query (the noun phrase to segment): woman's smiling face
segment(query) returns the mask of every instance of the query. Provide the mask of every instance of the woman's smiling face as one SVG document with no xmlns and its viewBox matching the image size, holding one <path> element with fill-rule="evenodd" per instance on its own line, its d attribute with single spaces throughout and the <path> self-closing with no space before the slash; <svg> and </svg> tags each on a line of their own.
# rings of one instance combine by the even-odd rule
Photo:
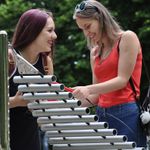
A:
<svg viewBox="0 0 150 150">
<path fill-rule="evenodd" d="M 95 19 L 91 19 L 81 18 L 77 17 L 76 20 L 76 22 L 78 26 L 83 32 L 85 36 L 91 39 L 94 43 L 98 42 L 101 38 L 101 29 L 99 21 Z"/>
<path fill-rule="evenodd" d="M 33 41 L 40 53 L 41 52 L 50 52 L 51 50 L 51 46 L 52 48 L 53 43 L 57 37 L 56 33 L 55 32 L 55 25 L 53 20 L 50 16 L 47 20 L 47 23 L 46 24 L 38 36 L 35 40 L 36 41 Z"/>
</svg>

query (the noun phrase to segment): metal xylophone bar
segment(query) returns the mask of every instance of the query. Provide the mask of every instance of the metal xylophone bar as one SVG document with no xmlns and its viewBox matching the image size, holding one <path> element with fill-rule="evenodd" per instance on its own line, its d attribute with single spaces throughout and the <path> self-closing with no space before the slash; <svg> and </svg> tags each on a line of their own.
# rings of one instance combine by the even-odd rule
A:
<svg viewBox="0 0 150 150">
<path fill-rule="evenodd" d="M 67 145 L 69 144 L 54 144 L 53 149 L 56 150 L 92 150 L 90 149 L 97 150 L 144 150 L 144 148 L 136 148 L 136 144 L 131 142 L 125 142 L 121 143 L 94 143 L 90 144 L 92 143 L 71 144 Z"/>
<path fill-rule="evenodd" d="M 28 84 L 33 83 L 39 83 L 37 84 L 42 83 L 48 83 L 48 84 L 56 81 L 56 77 L 53 75 L 45 75 L 44 77 L 40 75 L 31 75 L 33 76 L 27 75 L 23 75 L 25 76 L 15 76 L 13 79 L 14 82 L 17 83 L 30 83 Z"/>
<path fill-rule="evenodd" d="M 91 122 L 98 121 L 98 117 L 94 115 L 81 115 L 83 116 L 79 115 L 76 115 L 72 116 L 68 115 L 66 116 L 55 116 L 43 117 L 39 117 L 37 120 L 38 123 L 41 124 L 56 123 L 61 123 L 74 122 L 78 123 L 79 122 Z"/>
<path fill-rule="evenodd" d="M 59 108 L 55 109 L 44 109 L 44 112 L 42 108 L 42 110 L 34 110 L 32 113 L 33 116 L 38 117 L 38 116 L 41 117 L 45 117 L 59 115 L 57 116 L 64 115 L 76 115 L 81 114 L 79 115 L 84 115 L 88 113 L 89 114 L 90 112 L 88 108 L 73 108 L 75 109 L 69 108 Z"/>
<path fill-rule="evenodd" d="M 108 127 L 107 123 L 105 122 L 93 122 L 89 123 L 63 123 L 47 124 L 41 125 L 41 129 L 44 131 L 53 131 L 55 127 L 55 131 L 56 129 L 57 131 L 61 129 L 62 130 L 74 130 L 78 129 L 76 130 L 91 129 L 103 129 Z"/>
<path fill-rule="evenodd" d="M 31 92 L 35 91 L 33 92 L 37 91 L 35 92 L 41 91 L 39 92 L 46 91 L 52 91 L 50 92 L 55 91 L 63 91 L 64 89 L 64 85 L 62 84 L 32 84 L 28 85 L 20 85 L 18 86 L 18 90 L 22 92 Z"/>
<path fill-rule="evenodd" d="M 52 99 L 56 99 L 54 100 L 61 99 L 67 99 L 72 97 L 72 94 L 68 92 L 58 92 L 60 93 L 56 92 L 48 92 L 44 93 L 26 93 L 23 95 L 24 99 L 29 100 L 33 100 L 42 99 L 40 100 L 44 99 L 43 100 L 51 98 Z"/>
<path fill-rule="evenodd" d="M 52 102 L 48 101 L 44 101 L 34 102 L 28 104 L 28 108 L 33 109 L 41 109 L 56 108 L 61 108 L 59 107 L 68 108 L 73 108 L 77 107 L 81 105 L 81 102 L 77 100 L 63 100 L 61 101 L 50 101 Z"/>
<path fill-rule="evenodd" d="M 56 131 L 54 127 L 54 131 L 46 131 L 46 135 L 49 137 L 66 137 L 70 136 L 71 137 L 90 136 L 112 136 L 117 134 L 117 131 L 114 129 L 96 129 L 98 130 L 94 129 L 90 129 L 84 130 L 83 129 L 79 130 L 58 130 Z"/>
<path fill-rule="evenodd" d="M 99 143 L 110 143 L 119 142 L 123 142 L 127 141 L 127 137 L 125 136 L 106 136 L 105 138 L 101 136 L 93 136 L 87 137 L 83 136 L 85 137 L 65 137 L 65 140 L 63 137 L 55 138 L 49 138 L 49 142 L 52 144 L 63 144 L 78 143 L 96 143 L 94 142 Z"/>
<path fill-rule="evenodd" d="M 102 149 L 108 150 L 112 149 L 121 150 L 144 150 L 144 148 L 137 148 L 135 142 L 128 142 L 126 136 L 122 135 L 117 135 L 117 129 L 109 129 L 108 123 L 104 122 L 97 122 L 99 118 L 95 115 L 90 115 L 90 109 L 85 107 L 80 107 L 82 103 L 78 100 L 73 98 L 72 93 L 64 91 L 64 85 L 56 83 L 56 76 L 43 76 L 39 75 L 31 76 L 27 75 L 23 76 L 17 76 L 13 79 L 15 83 L 24 84 L 18 86 L 18 90 L 24 93 L 23 98 L 29 100 L 28 108 L 32 110 L 33 116 L 38 117 L 37 121 L 42 129 L 46 134 L 49 139 L 49 143 L 53 145 L 53 150 L 81 150 L 79 149 L 86 150 L 90 149 L 97 150 L 104 150 Z"/>
</svg>

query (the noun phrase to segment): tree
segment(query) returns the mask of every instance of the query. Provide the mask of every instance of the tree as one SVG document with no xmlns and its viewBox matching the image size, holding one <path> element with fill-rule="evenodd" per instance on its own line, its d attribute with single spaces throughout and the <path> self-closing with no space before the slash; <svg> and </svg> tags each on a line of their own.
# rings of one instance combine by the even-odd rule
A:
<svg viewBox="0 0 150 150">
<path fill-rule="evenodd" d="M 21 0 L 6 0 L 6 3 L 1 4 L 0 7 L 0 28 L 1 30 L 5 30 L 9 33 L 8 34 L 10 40 L 15 29 L 15 27 L 19 17 L 20 17 L 23 12 L 32 7 L 32 3 L 28 2 L 25 3 Z"/>
<path fill-rule="evenodd" d="M 16 24 L 21 14 L 26 10 L 32 8 L 42 8 L 50 10 L 53 12 L 54 18 L 56 25 L 56 32 L 58 36 L 56 43 L 55 57 L 54 62 L 55 74 L 60 82 L 64 83 L 67 86 L 72 86 L 90 84 L 91 82 L 91 71 L 89 61 L 89 52 L 86 46 L 86 41 L 82 33 L 77 27 L 76 22 L 72 19 L 74 8 L 77 3 L 81 2 L 81 0 L 64 0 L 60 1 L 52 0 L 6 0 L 6 2 L 0 5 L 0 29 L 7 29 L 10 40 Z M 149 40 L 150 32 L 150 12 L 149 14 L 150 6 L 150 0 L 122 0 L 124 1 L 116 0 L 100 0 L 112 13 L 115 17 L 120 23 L 120 24 L 125 30 L 130 29 L 136 32 L 140 39 L 143 50 L 144 57 L 148 67 L 150 64 L 150 58 L 149 60 L 150 54 L 149 50 L 150 44 Z M 145 72 L 143 72 L 142 79 L 142 83 L 146 84 Z M 15 10 L 14 12 L 14 8 L 18 8 Z"/>
</svg>

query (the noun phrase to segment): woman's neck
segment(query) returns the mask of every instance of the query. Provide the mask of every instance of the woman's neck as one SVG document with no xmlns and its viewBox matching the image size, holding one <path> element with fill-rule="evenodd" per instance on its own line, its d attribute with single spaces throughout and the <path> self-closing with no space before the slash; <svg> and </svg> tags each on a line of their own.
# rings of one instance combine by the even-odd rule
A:
<svg viewBox="0 0 150 150">
<path fill-rule="evenodd" d="M 106 36 L 102 36 L 104 37 L 100 40 L 99 40 L 98 44 L 100 48 L 101 46 L 103 50 L 107 49 L 105 50 L 110 49 L 111 49 L 114 43 L 115 42 L 111 40 Z"/>
<path fill-rule="evenodd" d="M 32 47 L 27 47 L 21 50 L 23 51 L 20 51 L 20 55 L 24 58 L 29 62 L 32 64 L 34 64 L 37 60 L 39 58 L 39 54 L 35 52 L 37 51 L 36 50 L 31 48 Z"/>
</svg>

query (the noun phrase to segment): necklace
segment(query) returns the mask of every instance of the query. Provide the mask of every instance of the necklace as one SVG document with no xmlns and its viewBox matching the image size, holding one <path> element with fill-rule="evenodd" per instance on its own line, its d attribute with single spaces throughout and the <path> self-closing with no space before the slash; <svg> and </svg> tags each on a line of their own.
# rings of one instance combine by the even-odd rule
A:
<svg viewBox="0 0 150 150">
<path fill-rule="evenodd" d="M 104 43 L 102 43 L 100 47 L 99 56 L 101 58 L 103 51 L 104 47 Z"/>
<path fill-rule="evenodd" d="M 100 61 L 99 64 L 101 64 L 109 55 L 111 51 L 111 48 L 106 50 L 104 50 L 104 43 L 102 43 L 99 54 Z"/>
</svg>

